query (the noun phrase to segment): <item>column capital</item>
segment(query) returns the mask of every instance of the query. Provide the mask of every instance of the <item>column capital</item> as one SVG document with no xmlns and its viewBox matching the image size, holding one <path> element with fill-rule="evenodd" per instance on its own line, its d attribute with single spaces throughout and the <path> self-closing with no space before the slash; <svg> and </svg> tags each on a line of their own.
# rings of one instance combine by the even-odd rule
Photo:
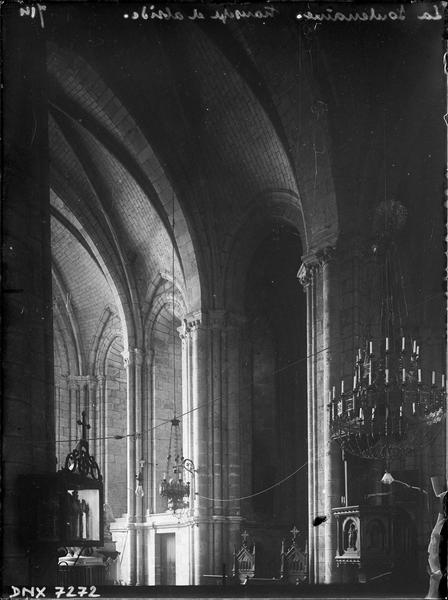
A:
<svg viewBox="0 0 448 600">
<path fill-rule="evenodd" d="M 305 292 L 307 287 L 311 284 L 312 278 L 312 272 L 314 267 L 304 263 L 302 263 L 297 273 L 297 277 Z"/>
<path fill-rule="evenodd" d="M 194 312 L 190 313 L 185 316 L 184 323 L 188 327 L 188 331 L 191 332 L 197 330 L 201 325 L 205 325 L 207 323 L 207 319 L 205 313 L 199 310 Z"/>
<path fill-rule="evenodd" d="M 69 385 L 79 388 L 85 387 L 91 385 L 96 384 L 96 377 L 91 375 L 69 375 L 67 378 Z"/>
<path fill-rule="evenodd" d="M 186 340 L 189 336 L 190 332 L 190 328 L 186 319 L 183 319 L 182 324 L 181 326 L 177 328 L 179 335 L 182 340 Z"/>
</svg>

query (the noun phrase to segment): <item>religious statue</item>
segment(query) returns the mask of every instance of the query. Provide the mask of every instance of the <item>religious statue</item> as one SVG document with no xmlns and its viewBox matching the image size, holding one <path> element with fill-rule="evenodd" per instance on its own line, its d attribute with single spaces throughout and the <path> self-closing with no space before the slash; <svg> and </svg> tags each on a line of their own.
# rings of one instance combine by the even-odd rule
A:
<svg viewBox="0 0 448 600">
<path fill-rule="evenodd" d="M 70 491 L 67 495 L 68 527 L 69 527 L 69 538 L 73 540 L 79 539 L 82 529 L 82 515 L 81 504 L 78 497 L 78 493 L 75 489 L 71 494 Z"/>
<path fill-rule="evenodd" d="M 356 545 L 357 540 L 358 532 L 355 522 L 351 520 L 344 528 L 344 549 L 349 552 L 353 552 L 357 550 Z"/>
<path fill-rule="evenodd" d="M 348 549 L 351 550 L 356 551 L 356 547 L 357 535 L 358 534 L 357 529 L 354 522 L 353 521 L 350 525 L 348 533 Z"/>
</svg>

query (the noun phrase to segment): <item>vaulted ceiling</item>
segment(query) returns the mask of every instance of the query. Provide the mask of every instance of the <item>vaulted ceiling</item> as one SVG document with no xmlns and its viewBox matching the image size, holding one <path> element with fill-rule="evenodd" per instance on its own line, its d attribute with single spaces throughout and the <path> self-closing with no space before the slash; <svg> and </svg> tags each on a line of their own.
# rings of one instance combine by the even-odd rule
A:
<svg viewBox="0 0 448 600">
<path fill-rule="evenodd" d="M 408 203 L 414 228 L 423 217 L 416 217 L 416 195 L 434 198 L 439 186 L 432 180 L 439 166 L 443 143 L 435 115 L 444 93 L 433 73 L 433 53 L 418 53 L 425 34 L 420 23 L 398 34 L 391 24 L 354 30 L 347 25 L 300 28 L 285 7 L 284 17 L 265 22 L 189 23 L 126 22 L 105 5 L 89 5 L 88 18 L 81 5 L 65 7 L 58 25 L 49 32 L 48 71 L 54 277 L 59 283 L 55 293 L 71 298 L 85 354 L 91 345 L 94 325 L 101 317 L 105 304 L 120 312 L 132 343 L 141 343 L 146 316 L 159 290 L 172 279 L 173 243 L 176 287 L 188 311 L 227 307 L 239 295 L 250 260 L 274 223 L 285 223 L 300 235 L 302 255 L 337 239 L 338 232 L 368 231 L 373 211 L 384 193 L 384 178 L 392 195 L 399 194 Z M 433 210 L 425 225 L 425 235 L 436 227 Z M 426 147 L 424 152 L 413 153 L 415 145 Z M 290 257 L 299 267 L 301 256 Z"/>
</svg>

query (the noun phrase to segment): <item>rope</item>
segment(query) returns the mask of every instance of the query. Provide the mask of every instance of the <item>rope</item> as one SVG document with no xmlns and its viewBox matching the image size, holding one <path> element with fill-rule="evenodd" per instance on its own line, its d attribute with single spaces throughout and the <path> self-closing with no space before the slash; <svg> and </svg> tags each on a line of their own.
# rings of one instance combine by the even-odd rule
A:
<svg viewBox="0 0 448 600">
<path fill-rule="evenodd" d="M 308 460 L 293 472 L 281 480 L 274 484 L 268 487 L 263 490 L 256 492 L 247 496 L 225 499 L 220 499 L 203 496 L 198 493 L 194 494 L 200 498 L 212 501 L 219 502 L 230 502 L 242 500 L 249 499 L 267 492 L 282 484 L 289 479 L 299 472 L 303 468 L 308 465 Z"/>
</svg>

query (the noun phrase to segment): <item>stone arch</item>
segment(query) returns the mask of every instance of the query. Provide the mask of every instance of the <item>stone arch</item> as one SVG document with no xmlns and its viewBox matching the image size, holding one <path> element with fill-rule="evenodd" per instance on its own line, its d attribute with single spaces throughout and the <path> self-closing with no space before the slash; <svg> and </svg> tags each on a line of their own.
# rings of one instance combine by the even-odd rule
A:
<svg viewBox="0 0 448 600">
<path fill-rule="evenodd" d="M 79 374 L 83 373 L 84 365 L 84 357 L 78 328 L 75 316 L 70 304 L 70 299 L 62 278 L 54 262 L 52 266 L 53 289 L 56 290 L 57 296 L 54 302 L 54 307 L 55 321 L 64 341 L 64 346 L 70 366 L 70 374 Z"/>
<path fill-rule="evenodd" d="M 300 238 L 302 249 L 302 253 L 308 246 L 308 238 L 306 232 L 304 215 L 297 197 L 289 192 L 283 191 L 274 195 L 270 194 L 260 198 L 260 207 L 253 206 L 246 214 L 239 224 L 230 252 L 223 279 L 223 295 L 226 306 L 231 310 L 242 311 L 242 298 L 241 294 L 244 280 L 255 250 L 267 234 L 276 226 L 282 224 L 292 227 Z M 297 255 L 297 270 L 300 265 L 301 257 Z"/>
<path fill-rule="evenodd" d="M 172 311 L 173 307 L 173 282 L 172 275 L 167 273 L 160 273 L 158 282 L 149 304 L 144 320 L 144 326 L 146 346 L 150 348 L 154 325 L 161 311 L 164 307 L 168 310 Z M 175 281 L 174 283 L 174 313 L 176 318 L 181 322 L 188 312 L 183 291 Z"/>
<path fill-rule="evenodd" d="M 143 191 L 157 212 L 175 247 L 183 273 L 186 285 L 186 298 L 190 311 L 201 308 L 201 287 L 196 255 L 190 228 L 173 184 L 146 137 L 126 106 L 122 103 L 116 90 L 111 89 L 86 58 L 52 42 L 48 64 L 52 83 L 51 90 L 53 105 L 76 121 L 82 121 L 83 125 L 121 164 Z M 173 233 L 170 223 L 173 203 L 176 222 L 176 227 Z M 137 337 L 134 342 L 139 346 L 139 341 Z M 82 82 L 83 92 L 79 92 Z"/>
<path fill-rule="evenodd" d="M 54 195 L 52 202 L 55 207 L 56 213 L 62 214 L 64 225 L 67 226 L 81 238 L 83 244 L 87 247 L 94 257 L 102 272 L 109 286 L 121 321 L 123 332 L 123 338 L 126 349 L 130 340 L 131 344 L 135 336 L 133 322 L 132 310 L 129 304 L 127 293 L 119 273 L 115 267 L 112 259 L 113 255 L 107 241 L 102 239 L 94 229 L 91 223 L 84 219 L 79 210 L 72 210 L 73 203 L 69 209 L 62 200 Z"/>
</svg>

